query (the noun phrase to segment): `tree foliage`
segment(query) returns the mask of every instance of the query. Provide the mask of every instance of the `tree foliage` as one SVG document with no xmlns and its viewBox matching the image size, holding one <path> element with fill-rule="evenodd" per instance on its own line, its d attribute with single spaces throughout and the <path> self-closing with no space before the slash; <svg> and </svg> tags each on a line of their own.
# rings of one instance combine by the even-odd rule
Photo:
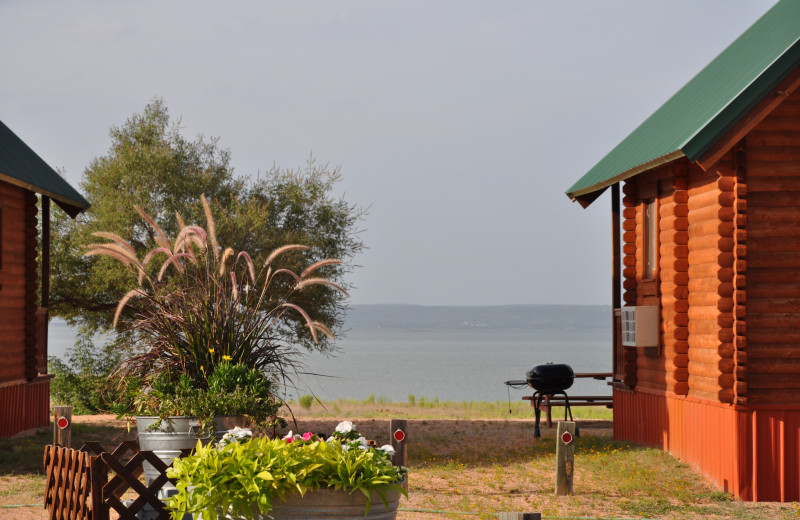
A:
<svg viewBox="0 0 800 520">
<path fill-rule="evenodd" d="M 85 336 L 110 329 L 115 308 L 121 297 L 137 284 L 134 275 L 112 258 L 84 256 L 87 245 L 98 241 L 91 233 L 101 231 L 112 232 L 128 240 L 139 255 L 155 246 L 152 228 L 147 226 L 133 206 L 138 206 L 151 216 L 167 234 L 174 236 L 179 227 L 176 212 L 189 224 L 205 221 L 200 198 L 203 194 L 215 209 L 217 233 L 230 248 L 249 251 L 255 260 L 263 259 L 275 248 L 292 242 L 310 246 L 310 250 L 287 255 L 287 268 L 302 270 L 302 266 L 327 258 L 340 258 L 344 263 L 325 267 L 325 276 L 345 288 L 350 287 L 345 277 L 353 269 L 353 259 L 364 247 L 359 237 L 358 225 L 364 214 L 362 209 L 332 195 L 333 188 L 340 177 L 340 170 L 310 159 L 304 167 L 292 170 L 273 167 L 255 180 L 234 176 L 229 152 L 221 148 L 217 140 L 200 137 L 190 141 L 183 136 L 178 122 L 172 122 L 163 101 L 157 99 L 110 132 L 112 144 L 107 154 L 93 160 L 84 172 L 80 188 L 92 207 L 73 221 L 59 212 L 54 213 L 51 259 L 52 269 L 51 315 L 63 318 L 71 325 L 77 325 Z M 347 303 L 341 293 L 317 288 L 304 292 L 302 305 L 313 318 L 327 325 L 335 333 L 340 332 Z M 302 317 L 298 317 L 292 328 L 302 344 L 309 349 L 330 350 L 334 344 L 326 338 L 314 344 Z"/>
</svg>

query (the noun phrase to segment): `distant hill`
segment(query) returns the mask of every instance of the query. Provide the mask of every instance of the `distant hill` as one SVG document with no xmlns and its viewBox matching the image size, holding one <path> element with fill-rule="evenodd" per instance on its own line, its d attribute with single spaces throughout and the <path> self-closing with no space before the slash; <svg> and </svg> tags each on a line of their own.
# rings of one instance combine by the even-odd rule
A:
<svg viewBox="0 0 800 520">
<path fill-rule="evenodd" d="M 381 328 L 410 329 L 466 329 L 473 328 L 496 329 L 579 330 L 611 330 L 611 306 L 595 305 L 514 305 L 492 306 L 429 306 L 388 304 L 386 305 L 353 305 L 346 318 L 345 327 L 370 329 Z"/>
</svg>

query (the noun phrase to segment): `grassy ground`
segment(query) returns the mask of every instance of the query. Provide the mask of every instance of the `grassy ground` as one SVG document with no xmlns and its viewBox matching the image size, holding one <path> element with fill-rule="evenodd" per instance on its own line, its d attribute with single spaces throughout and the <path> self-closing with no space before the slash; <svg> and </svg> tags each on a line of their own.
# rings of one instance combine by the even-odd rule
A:
<svg viewBox="0 0 800 520">
<path fill-rule="evenodd" d="M 740 502 L 716 490 L 690 468 L 663 452 L 614 441 L 611 437 L 610 413 L 602 408 L 575 409 L 582 434 L 576 441 L 574 496 L 555 497 L 555 429 L 543 427 L 541 439 L 533 439 L 530 406 L 512 403 L 512 413 L 508 413 L 508 403 L 455 403 L 413 402 L 393 403 L 375 397 L 367 402 L 341 401 L 326 403 L 324 408 L 317 402 L 307 409 L 296 403 L 292 406 L 297 422 L 288 426 L 296 431 L 330 432 L 340 419 L 352 419 L 367 438 L 388 443 L 390 418 L 408 419 L 409 497 L 401 502 L 400 520 L 450 518 L 495 518 L 500 511 L 542 512 L 545 519 L 592 518 L 725 519 L 790 519 L 800 512 L 795 504 L 756 504 Z M 38 507 L 10 508 L 1 506 L 42 503 L 44 480 L 41 466 L 43 448 L 52 438 L 51 430 L 27 437 L 0 441 L 0 519 L 27 520 L 45 518 L 44 511 Z M 126 437 L 124 425 L 111 419 L 75 417 L 73 433 L 74 444 L 96 439 L 108 448 Z M 606 414 L 604 418 L 587 420 L 588 414 Z"/>
</svg>

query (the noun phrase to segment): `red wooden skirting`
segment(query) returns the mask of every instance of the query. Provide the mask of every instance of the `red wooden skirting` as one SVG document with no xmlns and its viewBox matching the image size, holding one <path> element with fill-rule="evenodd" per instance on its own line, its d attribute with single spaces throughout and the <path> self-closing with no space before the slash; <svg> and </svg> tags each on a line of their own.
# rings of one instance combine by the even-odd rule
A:
<svg viewBox="0 0 800 520">
<path fill-rule="evenodd" d="M 618 390 L 614 392 L 614 435 L 616 439 L 627 440 L 664 449 L 689 464 L 722 490 L 732 493 L 743 500 L 788 502 L 800 499 L 800 405 L 740 406 L 718 403 L 682 396 Z"/>
<path fill-rule="evenodd" d="M 50 393 L 49 378 L 40 378 L 29 382 L 24 380 L 3 384 L 0 389 L 0 438 L 9 437 L 26 430 L 41 427 L 47 427 L 50 423 L 49 401 Z"/>
</svg>

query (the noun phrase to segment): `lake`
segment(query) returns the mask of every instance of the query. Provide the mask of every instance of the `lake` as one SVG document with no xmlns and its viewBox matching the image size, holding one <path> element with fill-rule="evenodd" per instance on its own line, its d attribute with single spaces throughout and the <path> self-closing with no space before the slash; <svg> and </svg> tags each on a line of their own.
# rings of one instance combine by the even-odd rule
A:
<svg viewBox="0 0 800 520">
<path fill-rule="evenodd" d="M 505 401 L 508 395 L 504 380 L 525 379 L 525 372 L 535 365 L 549 362 L 570 364 L 576 372 L 610 372 L 612 363 L 610 322 L 608 328 L 554 330 L 486 328 L 350 328 L 346 337 L 337 341 L 340 351 L 334 357 L 316 353 L 305 356 L 307 372 L 326 376 L 305 375 L 298 389 L 286 389 L 289 399 L 312 392 L 324 400 L 337 398 L 360 399 L 383 396 L 391 401 L 407 401 L 409 394 L 429 400 L 437 398 L 441 401 Z M 61 356 L 74 342 L 74 331 L 58 319 L 50 323 L 50 355 Z M 578 379 L 569 392 L 576 395 L 610 394 L 609 387 L 602 381 Z M 516 400 L 532 391 L 511 389 L 511 399 Z"/>
</svg>

